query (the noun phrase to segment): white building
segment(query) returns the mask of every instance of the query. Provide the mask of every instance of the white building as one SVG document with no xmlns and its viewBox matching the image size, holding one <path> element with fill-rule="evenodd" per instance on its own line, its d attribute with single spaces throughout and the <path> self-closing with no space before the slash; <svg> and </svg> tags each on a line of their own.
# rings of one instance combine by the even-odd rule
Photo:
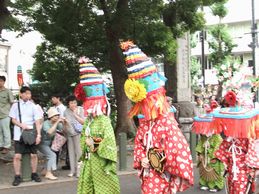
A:
<svg viewBox="0 0 259 194">
<path fill-rule="evenodd" d="M 17 66 L 20 65 L 22 66 L 24 85 L 28 85 L 32 82 L 31 77 L 28 72 L 31 70 L 34 62 L 33 56 L 36 52 L 36 48 L 42 41 L 41 35 L 37 32 L 32 32 L 28 33 L 21 37 L 17 37 L 18 33 L 3 31 L 2 36 L 8 42 L 0 42 L 0 75 L 5 75 L 7 79 L 6 83 L 6 87 L 10 89 L 16 93 L 19 89 L 17 78 Z"/>
<path fill-rule="evenodd" d="M 238 46 L 233 49 L 232 54 L 237 57 L 240 58 L 243 64 L 247 64 L 251 63 L 252 57 L 252 49 L 248 46 L 252 41 L 251 31 L 252 9 L 252 5 L 251 0 L 229 0 L 226 6 L 228 10 L 227 17 L 223 18 L 222 23 L 227 24 L 230 34 L 234 42 Z M 218 24 L 219 18 L 212 15 L 210 8 L 205 8 L 205 17 L 207 22 L 207 26 L 210 26 Z M 196 34 L 197 39 L 197 43 L 196 47 L 191 50 L 191 55 L 196 57 L 201 58 L 201 43 L 199 40 L 199 31 Z M 205 39 L 205 69 L 211 69 L 212 65 L 208 60 L 209 50 L 207 41 Z M 255 0 L 255 19 L 258 26 L 259 22 L 259 1 Z M 257 46 L 256 51 L 256 67 L 259 68 L 259 49 Z M 211 37 L 207 36 L 207 40 Z M 259 72 L 257 69 L 257 75 Z M 206 80 L 206 74 L 205 77 Z"/>
<path fill-rule="evenodd" d="M 7 78 L 6 83 L 6 87 L 10 86 L 9 85 L 10 80 L 8 76 L 8 75 L 11 70 L 10 71 L 9 60 L 9 53 L 11 45 L 8 43 L 4 42 L 0 42 L 0 73 L 1 77 L 2 75 L 6 77 Z"/>
</svg>

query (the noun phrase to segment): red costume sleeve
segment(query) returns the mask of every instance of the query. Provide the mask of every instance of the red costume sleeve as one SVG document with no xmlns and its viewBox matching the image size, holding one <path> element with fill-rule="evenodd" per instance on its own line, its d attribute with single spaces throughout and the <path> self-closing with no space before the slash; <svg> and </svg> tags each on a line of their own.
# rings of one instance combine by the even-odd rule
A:
<svg viewBox="0 0 259 194">
<path fill-rule="evenodd" d="M 216 158 L 223 162 L 225 166 L 228 166 L 229 164 L 228 154 L 228 150 L 230 146 L 230 142 L 228 142 L 225 140 L 224 139 L 220 146 L 218 150 L 216 151 L 214 155 L 215 155 Z"/>
<path fill-rule="evenodd" d="M 251 139 L 249 140 L 248 151 L 246 155 L 245 162 L 250 168 L 252 168 L 259 169 L 259 157 L 257 153 L 256 152 L 256 144 L 255 140 Z"/>
<path fill-rule="evenodd" d="M 193 185 L 193 166 L 192 159 L 188 143 L 182 133 L 178 127 L 178 125 L 174 118 L 175 117 L 166 117 L 168 118 L 162 120 L 161 127 L 165 129 L 161 131 L 161 135 L 158 135 L 165 141 L 163 142 L 165 155 L 166 156 L 165 171 L 169 172 L 171 175 L 179 177 L 184 181 L 183 185 L 185 188 L 184 184 L 189 185 Z"/>
<path fill-rule="evenodd" d="M 137 133 L 135 138 L 134 153 L 134 168 L 137 169 L 141 169 L 141 159 L 145 157 L 146 157 L 146 153 L 145 148 L 143 144 L 144 133 L 143 130 L 144 124 L 143 124 L 138 128 Z"/>
</svg>

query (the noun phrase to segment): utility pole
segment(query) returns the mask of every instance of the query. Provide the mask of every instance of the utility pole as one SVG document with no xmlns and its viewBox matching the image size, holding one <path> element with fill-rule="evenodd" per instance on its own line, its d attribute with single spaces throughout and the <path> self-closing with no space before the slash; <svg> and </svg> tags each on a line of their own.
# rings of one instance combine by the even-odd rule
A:
<svg viewBox="0 0 259 194">
<path fill-rule="evenodd" d="M 203 84 L 204 88 L 205 86 L 205 59 L 204 44 L 204 38 L 205 40 L 204 34 L 205 34 L 203 29 L 200 33 L 201 50 L 201 64 L 202 68 Z"/>
<path fill-rule="evenodd" d="M 204 28 L 200 33 L 201 50 L 201 61 L 202 69 L 203 83 L 203 87 L 205 87 L 205 56 L 204 45 L 205 35 Z M 201 8 L 202 12 L 203 10 L 203 5 Z"/>
<path fill-rule="evenodd" d="M 256 76 L 257 76 L 259 72 L 257 72 L 256 61 L 256 47 L 258 46 L 257 31 L 257 24 L 255 20 L 255 9 L 254 0 L 251 0 L 252 5 L 251 3 L 252 8 L 251 6 L 252 12 L 252 20 L 251 29 L 252 41 L 249 46 L 252 48 L 252 59 L 253 75 Z M 255 97 L 255 102 L 258 102 L 258 99 L 259 95 L 257 90 Z"/>
<path fill-rule="evenodd" d="M 254 0 L 251 0 L 252 4 L 252 24 L 251 28 L 252 42 L 250 45 L 252 49 L 252 56 L 253 72 L 254 77 L 258 72 L 256 72 L 256 63 L 255 58 L 256 58 L 255 54 L 255 50 L 257 45 L 257 30 L 256 32 L 257 28 L 257 25 L 255 21 L 255 15 Z"/>
</svg>

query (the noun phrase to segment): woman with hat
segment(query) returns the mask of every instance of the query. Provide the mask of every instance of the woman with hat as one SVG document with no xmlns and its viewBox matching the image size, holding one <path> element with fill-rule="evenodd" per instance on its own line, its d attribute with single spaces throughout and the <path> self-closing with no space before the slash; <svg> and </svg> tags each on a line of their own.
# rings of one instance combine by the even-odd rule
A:
<svg viewBox="0 0 259 194">
<path fill-rule="evenodd" d="M 83 57 L 79 59 L 80 67 L 80 84 L 78 84 L 75 90 L 75 95 L 79 100 L 83 101 L 83 105 L 85 112 L 86 119 L 85 122 L 81 137 L 81 141 L 82 155 L 81 160 L 82 162 L 78 186 L 77 194 L 95 193 L 96 194 L 119 194 L 120 190 L 118 177 L 116 173 L 117 151 L 114 133 L 109 116 L 109 104 L 106 97 L 107 89 L 99 72 L 90 61 L 89 59 Z"/>
<path fill-rule="evenodd" d="M 42 129 L 42 138 L 41 142 L 38 147 L 39 151 L 41 152 L 47 157 L 46 172 L 45 178 L 52 180 L 56 180 L 58 178 L 52 174 L 52 171 L 57 169 L 56 162 L 56 154 L 51 149 L 51 144 L 57 130 L 58 131 L 62 131 L 63 129 L 63 124 L 61 124 L 65 121 L 59 117 L 60 115 L 56 108 L 52 107 L 48 110 L 48 120 L 44 121 Z"/>
</svg>

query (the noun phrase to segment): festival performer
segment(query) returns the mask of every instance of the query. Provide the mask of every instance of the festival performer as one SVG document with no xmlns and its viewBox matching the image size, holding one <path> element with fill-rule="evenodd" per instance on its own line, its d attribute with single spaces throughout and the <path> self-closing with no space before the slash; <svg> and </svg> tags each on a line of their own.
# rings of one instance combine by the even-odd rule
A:
<svg viewBox="0 0 259 194">
<path fill-rule="evenodd" d="M 199 168 L 200 179 L 199 182 L 201 190 L 208 190 L 211 192 L 216 192 L 224 188 L 224 180 L 223 176 L 224 172 L 224 164 L 214 156 L 215 151 L 217 151 L 222 141 L 222 137 L 218 134 L 214 134 L 212 123 L 213 116 L 212 115 L 213 110 L 218 107 L 218 103 L 214 100 L 215 101 L 211 101 L 210 105 L 206 104 L 205 103 L 204 108 L 207 113 L 194 118 L 193 131 L 196 133 L 201 135 L 198 143 L 196 147 L 196 151 L 198 156 L 198 163 L 197 167 Z"/>
<path fill-rule="evenodd" d="M 77 85 L 75 89 L 75 95 L 79 100 L 83 101 L 83 107 L 87 118 L 84 125 L 81 138 L 81 147 L 83 153 L 81 159 L 81 169 L 78 184 L 77 194 L 86 194 L 90 193 L 99 194 L 119 194 L 120 192 L 118 177 L 116 173 L 117 151 L 114 133 L 109 116 L 109 106 L 106 95 L 108 91 L 100 74 L 88 58 L 83 57 L 79 59 L 80 67 L 80 84 Z"/>
<path fill-rule="evenodd" d="M 221 109 L 218 113 L 214 113 L 214 120 L 217 132 L 223 131 L 227 137 L 223 141 L 220 146 L 220 148 L 216 151 L 215 156 L 224 163 L 226 170 L 227 177 L 226 184 L 226 189 L 229 194 L 242 194 L 253 192 L 255 191 L 255 178 L 256 172 L 259 168 L 259 158 L 256 153 L 255 140 L 256 136 L 255 127 L 256 120 L 258 113 L 255 109 L 247 109 L 237 106 L 238 103 L 235 92 L 229 91 L 224 97 L 226 101 L 230 107 L 228 108 Z"/>
<path fill-rule="evenodd" d="M 141 190 L 143 194 L 164 193 L 162 194 L 174 193 L 185 190 L 189 187 L 193 185 L 193 165 L 189 147 L 187 142 L 179 128 L 177 123 L 174 118 L 174 113 L 170 111 L 170 106 L 166 99 L 164 86 L 165 78 L 159 74 L 156 67 L 150 59 L 131 41 L 121 43 L 121 47 L 126 57 L 125 61 L 128 73 L 128 78 L 125 83 L 124 87 L 127 97 L 135 103 L 128 115 L 131 117 L 142 114 L 139 127 L 135 138 L 134 159 L 134 168 L 139 171 L 139 177 L 142 183 L 141 186 Z"/>
</svg>

